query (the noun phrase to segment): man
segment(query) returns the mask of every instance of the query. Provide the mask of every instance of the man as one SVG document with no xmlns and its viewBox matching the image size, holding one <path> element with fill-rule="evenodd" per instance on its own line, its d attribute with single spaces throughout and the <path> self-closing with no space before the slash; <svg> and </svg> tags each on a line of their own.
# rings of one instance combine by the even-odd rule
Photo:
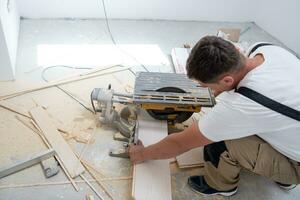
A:
<svg viewBox="0 0 300 200">
<path fill-rule="evenodd" d="M 218 98 L 218 102 L 209 113 L 188 128 L 181 132 L 169 135 L 158 143 L 145 147 L 140 143 L 129 148 L 131 162 L 138 163 L 154 159 L 165 159 L 174 157 L 195 147 L 204 146 L 205 171 L 204 176 L 194 176 L 189 178 L 188 183 L 191 188 L 200 193 L 209 195 L 216 194 L 231 196 L 237 192 L 239 174 L 242 168 L 271 179 L 283 188 L 289 189 L 300 182 L 300 122 L 292 118 L 265 106 L 239 93 L 235 89 L 246 87 L 290 108 L 300 111 L 300 61 L 293 55 L 284 49 L 274 45 L 266 44 L 253 47 L 247 57 L 240 53 L 233 44 L 220 38 L 212 36 L 206 36 L 199 41 L 192 50 L 187 62 L 187 73 L 189 77 L 197 81 L 203 86 L 210 87 Z"/>
</svg>

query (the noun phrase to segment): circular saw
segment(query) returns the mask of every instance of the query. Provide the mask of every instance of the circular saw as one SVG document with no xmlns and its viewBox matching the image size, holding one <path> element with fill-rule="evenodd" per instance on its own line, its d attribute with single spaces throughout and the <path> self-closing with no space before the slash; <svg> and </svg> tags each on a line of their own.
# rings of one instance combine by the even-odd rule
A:
<svg viewBox="0 0 300 200">
<path fill-rule="evenodd" d="M 160 106 L 154 105 L 152 106 L 154 108 L 150 109 L 146 109 L 146 110 L 150 116 L 154 118 L 154 119 L 171 121 L 179 123 L 183 122 L 190 118 L 193 114 L 193 112 L 198 111 L 194 109 L 187 111 L 186 112 L 186 107 L 183 111 L 182 107 L 178 107 L 174 105 L 166 104 L 160 104 Z M 185 91 L 179 88 L 173 87 L 165 87 L 155 90 L 158 92 L 162 92 L 169 93 L 167 92 L 174 93 L 185 93 Z M 151 107 L 151 106 L 147 105 L 150 107 Z"/>
<path fill-rule="evenodd" d="M 99 120 L 102 124 L 106 124 L 117 128 L 120 134 L 116 133 L 114 139 L 126 142 L 127 144 L 136 143 L 137 139 L 138 120 L 136 120 L 140 109 L 146 110 L 149 115 L 155 119 L 168 121 L 171 126 L 178 123 L 184 122 L 192 116 L 194 112 L 199 112 L 202 107 L 211 107 L 215 105 L 215 99 L 210 89 L 201 86 L 196 82 L 191 80 L 184 74 L 149 72 L 141 72 L 136 75 L 134 90 L 133 94 L 127 94 L 115 92 L 110 86 L 107 88 L 95 88 L 91 94 L 91 102 L 95 112 L 100 112 Z M 125 148 L 120 151 L 110 151 L 110 156 L 123 157 L 128 158 L 128 152 Z M 123 104 L 128 106 L 122 109 L 118 113 L 115 107 L 115 103 Z"/>
</svg>

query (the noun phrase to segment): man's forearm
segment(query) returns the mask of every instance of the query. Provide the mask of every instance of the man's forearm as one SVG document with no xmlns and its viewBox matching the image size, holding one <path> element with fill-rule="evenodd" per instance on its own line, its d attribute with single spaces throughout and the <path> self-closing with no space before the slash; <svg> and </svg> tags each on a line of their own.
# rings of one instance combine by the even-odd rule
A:
<svg viewBox="0 0 300 200">
<path fill-rule="evenodd" d="M 159 142 L 155 144 L 150 145 L 144 149 L 143 153 L 143 157 L 147 160 L 160 159 L 166 159 L 174 157 L 186 151 L 186 147 L 182 146 L 182 144 L 178 141 L 183 133 L 181 132 L 177 133 L 176 133 L 169 135 L 165 138 Z"/>
<path fill-rule="evenodd" d="M 181 132 L 172 134 L 155 144 L 150 145 L 145 148 L 140 140 L 136 145 L 130 145 L 129 150 L 130 158 L 133 163 L 140 163 L 149 160 L 162 159 L 166 159 L 174 157 L 189 150 L 194 148 L 212 143 L 212 141 L 206 138 L 201 132 L 198 127 L 198 123 L 194 122 L 190 127 Z"/>
<path fill-rule="evenodd" d="M 196 122 L 182 132 L 172 134 L 168 136 L 159 142 L 155 144 L 149 146 L 143 149 L 143 156 L 145 160 L 160 159 L 166 159 L 174 157 L 183 153 L 193 148 L 209 143 L 210 142 L 200 137 L 200 133 L 199 131 L 197 122 Z"/>
</svg>

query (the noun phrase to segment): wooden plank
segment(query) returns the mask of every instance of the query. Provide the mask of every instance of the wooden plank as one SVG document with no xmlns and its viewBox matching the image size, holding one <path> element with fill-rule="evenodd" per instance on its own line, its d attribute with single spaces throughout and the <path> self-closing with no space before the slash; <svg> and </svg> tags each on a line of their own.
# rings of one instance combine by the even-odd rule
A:
<svg viewBox="0 0 300 200">
<path fill-rule="evenodd" d="M 15 117 L 24 125 L 40 136 L 40 137 L 45 144 L 48 148 L 51 148 L 51 146 L 42 133 L 40 129 L 32 119 L 30 120 L 33 126 L 34 127 L 32 127 L 24 121 L 17 116 Z M 62 162 L 58 156 L 56 154 L 55 156 L 56 160 L 57 160 L 61 167 L 63 171 L 76 191 L 79 191 L 77 184 L 76 184 L 67 171 L 64 166 Z"/>
<path fill-rule="evenodd" d="M 171 189 L 171 177 L 170 173 L 169 160 L 152 160 L 134 166 L 132 195 L 134 199 L 139 200 L 172 200 Z M 138 134 L 139 139 L 143 142 L 144 146 L 148 146 L 149 145 L 157 142 L 167 136 L 167 122 L 150 119 L 143 119 L 139 118 L 138 121 L 139 125 Z"/>
<path fill-rule="evenodd" d="M 69 145 L 66 142 L 61 135 L 57 130 L 51 119 L 48 115 L 47 112 L 40 107 L 36 107 L 30 111 L 30 113 L 32 117 L 42 131 L 45 137 L 55 151 L 62 162 L 64 166 L 73 179 L 74 178 L 81 174 L 83 171 L 84 173 L 84 168 L 79 161 Z"/>
<path fill-rule="evenodd" d="M 26 89 L 17 92 L 13 92 L 6 95 L 0 97 L 0 100 L 10 99 L 11 98 L 22 95 L 28 93 L 45 89 L 49 88 L 66 84 L 83 80 L 105 75 L 114 73 L 128 70 L 130 68 L 126 68 L 124 69 L 120 67 L 121 69 L 108 72 L 100 73 L 93 74 L 89 73 L 86 75 L 73 78 L 65 80 L 52 83 L 48 83 L 38 87 Z M 97 73 L 99 71 L 98 69 Z M 112 67 L 114 67 L 113 65 Z"/>
<path fill-rule="evenodd" d="M 86 200 L 94 200 L 94 196 L 90 194 L 86 195 Z"/>
<path fill-rule="evenodd" d="M 14 104 L 10 103 L 6 101 L 0 101 L 0 107 L 2 107 L 10 111 L 23 116 L 29 118 L 30 118 L 30 116 L 27 110 L 26 110 L 22 107 L 20 107 Z"/>
<path fill-rule="evenodd" d="M 54 156 L 55 155 L 55 151 L 52 149 L 50 149 L 46 151 L 32 156 L 29 158 L 19 161 L 16 163 L 12 165 L 0 169 L 0 178 L 4 177 L 22 170 L 24 169 L 32 166 L 39 163 L 44 160 Z"/>
<path fill-rule="evenodd" d="M 40 182 L 34 183 L 16 184 L 0 185 L 0 189 L 15 188 L 21 188 L 30 187 L 43 186 L 60 185 L 64 185 L 71 184 L 71 182 L 67 181 L 52 181 L 50 182 Z M 93 179 L 88 179 L 89 182 L 93 182 L 104 181 L 108 182 L 109 181 L 128 181 L 132 180 L 132 177 L 130 176 L 128 177 L 113 177 L 109 178 Z M 87 183 L 83 180 L 76 180 L 73 182 L 78 183 Z"/>
<path fill-rule="evenodd" d="M 82 162 L 84 166 L 85 166 L 87 170 L 93 178 L 97 180 L 98 179 L 96 174 L 97 173 L 98 174 L 97 170 L 96 173 L 94 171 L 96 170 L 93 168 L 90 168 L 90 165 L 85 164 L 85 162 Z M 109 199 L 113 200 L 114 199 L 112 195 L 113 194 L 109 194 L 111 193 L 109 192 L 101 181 L 97 181 L 98 184 L 105 193 L 109 198 Z"/>
<path fill-rule="evenodd" d="M 175 72 L 179 74 L 186 74 L 186 62 L 188 58 L 189 54 L 189 49 L 185 48 L 173 48 L 171 51 L 171 55 L 174 66 Z"/>
<path fill-rule="evenodd" d="M 102 196 L 90 182 L 81 174 L 80 175 L 80 176 L 87 184 L 96 194 L 100 199 L 101 200 L 103 200 L 103 197 Z"/>
<path fill-rule="evenodd" d="M 185 168 L 196 167 L 203 166 L 204 164 L 203 151 L 203 147 L 197 147 L 199 148 L 195 148 L 176 157 L 176 158 L 178 165 L 179 168 Z"/>
</svg>

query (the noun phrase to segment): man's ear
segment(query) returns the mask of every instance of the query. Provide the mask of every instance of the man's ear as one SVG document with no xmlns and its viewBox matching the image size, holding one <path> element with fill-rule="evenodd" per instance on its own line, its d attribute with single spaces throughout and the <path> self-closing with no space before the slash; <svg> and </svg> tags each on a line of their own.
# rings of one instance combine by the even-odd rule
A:
<svg viewBox="0 0 300 200">
<path fill-rule="evenodd" d="M 228 76 L 224 76 L 219 82 L 222 84 L 227 86 L 228 87 L 232 87 L 234 83 L 234 78 L 232 76 L 226 75 Z"/>
</svg>

